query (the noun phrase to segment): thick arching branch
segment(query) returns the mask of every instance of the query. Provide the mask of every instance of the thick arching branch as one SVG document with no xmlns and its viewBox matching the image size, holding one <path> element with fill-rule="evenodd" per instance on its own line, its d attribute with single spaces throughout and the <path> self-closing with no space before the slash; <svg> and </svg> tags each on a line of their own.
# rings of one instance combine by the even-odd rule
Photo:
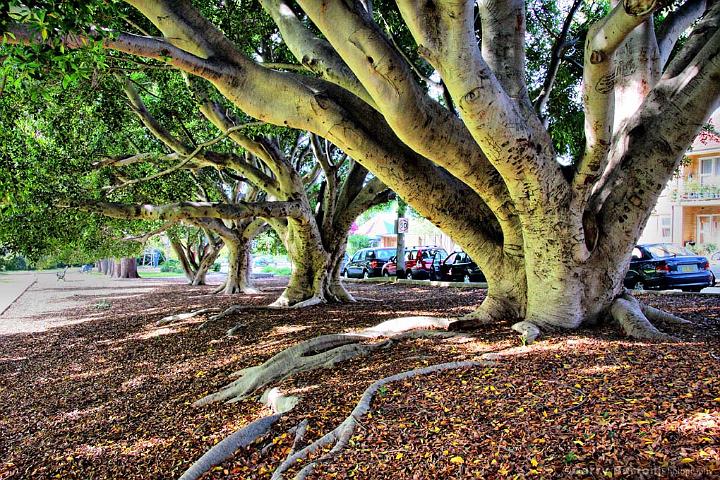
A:
<svg viewBox="0 0 720 480">
<path fill-rule="evenodd" d="M 261 0 L 262 6 L 271 17 L 279 29 L 283 40 L 295 57 L 308 69 L 323 78 L 351 92 L 369 104 L 374 106 L 374 101 L 343 60 L 326 40 L 319 38 L 305 26 L 285 0 Z"/>
<path fill-rule="evenodd" d="M 713 105 L 719 99 L 713 95 L 714 87 L 705 92 L 697 86 L 709 81 L 708 85 L 712 87 L 713 69 L 717 68 L 718 61 L 714 54 L 720 28 L 720 3 L 715 3 L 697 25 L 690 37 L 664 74 L 661 80 L 647 97 L 639 113 L 644 114 L 643 109 L 647 111 L 646 115 L 658 115 L 662 104 L 666 115 L 664 123 L 680 122 L 691 111 L 683 111 L 679 117 L 673 112 L 673 108 L 681 109 L 687 103 L 691 108 L 693 120 L 690 124 L 694 133 L 695 122 L 702 118 L 706 119 L 709 115 L 705 115 L 705 108 L 710 108 L 711 113 L 714 109 Z M 617 134 L 609 158 L 608 165 L 602 176 L 593 189 L 589 207 L 592 213 L 599 213 L 615 187 L 624 183 L 625 172 L 620 164 L 624 161 L 630 162 L 624 153 L 635 147 L 628 144 L 627 134 L 641 117 L 637 113 L 635 122 L 629 120 L 624 132 Z M 653 168 L 653 174 L 663 175 L 663 171 Z M 675 159 L 672 155 L 666 159 L 674 164 Z M 649 130 L 655 135 L 654 128 Z"/>
<path fill-rule="evenodd" d="M 663 78 L 651 92 L 636 115 L 629 119 L 624 129 L 613 144 L 611 161 L 614 167 L 603 179 L 602 187 L 594 194 L 592 206 L 599 211 L 599 221 L 609 225 L 618 219 L 622 220 L 612 235 L 607 235 L 604 241 L 607 245 L 606 253 L 614 255 L 630 254 L 623 251 L 638 236 L 662 188 L 677 167 L 686 149 L 711 115 L 720 105 L 720 30 L 716 29 L 704 47 L 681 74 L 672 78 Z"/>
<path fill-rule="evenodd" d="M 699 18 L 703 15 L 708 4 L 708 0 L 687 0 L 675 10 L 669 13 L 657 33 L 657 39 L 660 55 L 660 68 L 664 68 L 668 61 L 675 45 L 682 34 Z"/>
<path fill-rule="evenodd" d="M 369 168 L 383 181 L 397 186 L 398 193 L 418 206 L 421 213 L 433 220 L 455 238 L 467 238 L 462 243 L 487 253 L 486 257 L 505 261 L 506 254 L 521 256 L 522 240 L 518 224 L 511 211 L 498 209 L 497 219 L 504 223 L 514 223 L 516 227 L 497 232 L 497 222 L 487 204 L 460 181 L 414 153 L 393 134 L 382 117 L 371 107 L 354 95 L 320 79 L 266 69 L 245 58 L 217 29 L 195 12 L 193 21 L 194 29 L 203 31 L 206 44 L 226 50 L 208 60 L 184 51 L 166 41 L 122 34 L 117 39 L 101 44 L 106 48 L 165 61 L 182 70 L 210 81 L 229 100 L 249 115 L 262 121 L 310 131 L 326 138 Z M 466 165 L 467 156 L 456 160 L 467 171 L 461 178 L 481 181 L 494 188 L 502 183 L 496 174 L 478 175 L 485 170 Z M 430 205 L 414 186 L 419 183 L 432 190 L 435 200 Z M 506 195 L 488 195 L 488 200 L 493 199 L 508 204 Z M 459 221 L 469 210 L 473 212 L 472 218 Z M 149 19 L 158 25 L 163 24 L 157 16 Z M 477 150 L 463 142 L 464 148 L 471 152 Z M 192 8 L 186 2 L 182 2 L 182 9 Z"/>
<path fill-rule="evenodd" d="M 493 167 L 475 143 L 460 119 L 453 113 L 425 94 L 417 83 L 407 63 L 359 3 L 323 2 L 316 0 L 300 0 L 300 5 L 346 62 L 373 98 L 388 124 L 404 143 L 418 153 L 445 168 L 476 191 L 496 215 L 503 226 L 509 243 L 515 243 L 514 233 L 517 229 L 517 220 L 509 202 L 506 186 Z"/>
<path fill-rule="evenodd" d="M 523 104 L 530 105 L 525 78 L 525 0 L 479 0 L 478 4 L 482 27 L 481 54 L 486 63 L 506 92 L 519 106 Z"/>
<path fill-rule="evenodd" d="M 69 201 L 63 206 L 67 208 L 74 208 L 93 213 L 98 213 L 112 218 L 173 221 L 196 218 L 241 219 L 255 217 L 275 218 L 280 217 L 294 218 L 302 222 L 307 221 L 309 212 L 305 210 L 299 202 L 267 202 L 227 204 L 204 202 L 186 202 L 162 205 L 138 204 L 128 204 L 112 202 L 88 201 Z"/>
<path fill-rule="evenodd" d="M 613 61 L 614 53 L 636 27 L 647 19 L 658 5 L 657 0 L 632 1 L 624 0 L 615 7 L 605 18 L 593 25 L 588 33 L 585 45 L 582 96 L 585 112 L 585 125 L 586 147 L 582 158 L 576 168 L 576 172 L 573 182 L 577 197 L 584 201 L 607 164 L 608 149 L 613 139 L 614 105 L 614 97 L 616 76 L 615 65 Z"/>
<path fill-rule="evenodd" d="M 237 236 L 234 230 L 230 227 L 220 218 L 191 218 L 188 222 L 198 227 L 209 230 L 213 232 L 224 239 L 231 239 L 237 241 Z"/>
<path fill-rule="evenodd" d="M 417 0 L 404 0 L 399 3 L 400 10 L 413 35 L 428 59 L 440 73 L 459 109 L 464 122 L 475 140 L 508 185 L 510 194 L 518 209 L 533 210 L 542 207 L 540 199 L 546 195 L 540 191 L 551 192 L 561 198 L 567 196 L 567 189 L 558 164 L 554 160 L 551 142 L 545 133 L 540 138 L 531 124 L 527 122 L 484 59 L 475 41 L 474 7 L 472 2 L 457 3 L 449 1 L 434 2 L 431 8 Z"/>
<path fill-rule="evenodd" d="M 705 46 L 709 40 L 720 27 L 720 2 L 714 2 L 694 28 L 685 44 L 681 50 L 667 65 L 663 74 L 663 78 L 670 78 L 679 75 L 693 60 L 696 56 Z"/>
</svg>

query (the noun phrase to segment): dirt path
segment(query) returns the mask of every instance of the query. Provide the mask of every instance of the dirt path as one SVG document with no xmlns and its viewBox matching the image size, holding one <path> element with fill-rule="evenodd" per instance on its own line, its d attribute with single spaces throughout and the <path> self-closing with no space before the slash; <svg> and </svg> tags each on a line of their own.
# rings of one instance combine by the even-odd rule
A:
<svg viewBox="0 0 720 480">
<path fill-rule="evenodd" d="M 20 272 L 16 273 L 14 272 L 0 275 L 0 316 L 13 305 L 12 304 L 36 281 L 37 275 L 33 273 Z"/>
<path fill-rule="evenodd" d="M 68 270 L 64 281 L 58 279 L 53 272 L 43 272 L 35 274 L 14 274 L 1 277 L 11 279 L 6 291 L 3 284 L 3 298 L 13 298 L 31 284 L 33 280 L 38 280 L 0 316 L 0 335 L 19 333 L 41 332 L 56 327 L 78 323 L 98 318 L 108 302 L 119 302 L 132 304 L 141 299 L 142 296 L 170 283 L 164 279 L 150 279 L 124 280 L 112 279 L 102 275 L 84 274 Z M 97 311 L 81 316 L 73 315 L 73 309 L 84 308 L 94 305 Z"/>
</svg>

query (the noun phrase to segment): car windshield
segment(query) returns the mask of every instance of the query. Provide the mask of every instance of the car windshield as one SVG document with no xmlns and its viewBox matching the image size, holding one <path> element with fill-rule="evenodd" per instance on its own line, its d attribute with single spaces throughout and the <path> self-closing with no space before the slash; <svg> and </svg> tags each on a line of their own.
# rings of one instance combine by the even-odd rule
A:
<svg viewBox="0 0 720 480">
<path fill-rule="evenodd" d="M 390 259 L 396 251 L 395 249 L 380 249 L 378 250 L 377 251 L 377 258 L 381 260 L 385 260 L 386 261 Z"/>
<path fill-rule="evenodd" d="M 660 258 L 680 256 L 694 256 L 695 254 L 687 249 L 678 245 L 670 244 L 661 244 L 657 245 L 653 245 L 646 248 L 651 253 L 653 257 Z"/>
</svg>

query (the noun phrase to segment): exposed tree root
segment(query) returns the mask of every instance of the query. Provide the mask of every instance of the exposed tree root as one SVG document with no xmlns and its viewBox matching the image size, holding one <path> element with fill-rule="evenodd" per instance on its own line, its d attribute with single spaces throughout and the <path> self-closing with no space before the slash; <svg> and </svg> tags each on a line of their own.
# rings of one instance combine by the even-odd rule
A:
<svg viewBox="0 0 720 480">
<path fill-rule="evenodd" d="M 298 398 L 293 396 L 285 396 L 276 388 L 266 390 L 260 401 L 272 409 L 273 414 L 254 421 L 224 439 L 209 450 L 199 459 L 181 476 L 179 480 L 195 480 L 214 467 L 232 456 L 237 449 L 252 444 L 260 437 L 266 434 L 270 429 L 281 417 L 285 413 L 291 410 L 298 402 Z M 305 421 L 305 430 L 308 425 Z"/>
<path fill-rule="evenodd" d="M 643 313 L 648 319 L 652 321 L 656 321 L 668 324 L 688 324 L 693 323 L 678 316 L 672 314 L 648 305 L 640 303 L 640 307 Z"/>
<path fill-rule="evenodd" d="M 336 364 L 358 356 L 363 356 L 379 348 L 389 346 L 393 340 L 434 337 L 448 338 L 457 334 L 445 330 L 450 320 L 434 317 L 400 317 L 354 333 L 323 335 L 300 343 L 285 349 L 262 364 L 236 372 L 231 376 L 239 378 L 215 393 L 206 396 L 195 402 L 195 407 L 218 401 L 236 402 L 252 394 L 257 390 L 301 372 L 321 368 L 330 368 Z M 387 338 L 386 342 L 360 343 L 379 338 Z"/>
<path fill-rule="evenodd" d="M 211 293 L 215 294 L 219 294 L 219 293 L 224 291 L 226 287 L 226 282 L 224 282 L 217 288 Z"/>
<path fill-rule="evenodd" d="M 455 331 L 464 331 L 473 329 L 482 326 L 496 323 L 497 321 L 481 306 L 480 308 L 451 322 L 448 327 L 448 330 Z"/>
<path fill-rule="evenodd" d="M 304 439 L 309 423 L 307 419 L 303 419 L 295 428 L 295 436 L 292 447 L 291 446 L 291 451 L 288 455 L 288 457 L 293 454 Z"/>
<path fill-rule="evenodd" d="M 205 308 L 192 312 L 179 314 L 167 316 L 155 322 L 155 325 L 158 326 L 166 325 L 178 321 L 185 320 L 201 315 L 205 313 L 218 311 L 218 308 Z"/>
<path fill-rule="evenodd" d="M 626 291 L 613 302 L 610 308 L 610 313 L 615 320 L 619 323 L 626 335 L 632 338 L 644 340 L 654 340 L 677 341 L 677 338 L 666 334 L 657 329 L 650 321 L 645 314 L 642 306 L 639 301 L 632 296 Z M 644 311 L 651 312 L 650 316 L 658 318 L 666 315 L 670 318 L 680 318 L 650 307 L 646 307 Z"/>
<path fill-rule="evenodd" d="M 356 333 L 368 337 L 378 337 L 382 336 L 391 337 L 397 334 L 407 332 L 414 330 L 435 329 L 446 330 L 450 324 L 450 319 L 441 317 L 421 316 L 411 316 L 407 317 L 400 317 L 386 321 L 372 327 L 367 328 Z"/>
<path fill-rule="evenodd" d="M 226 336 L 230 337 L 234 336 L 246 328 L 250 324 L 243 322 L 237 324 L 231 328 L 226 332 Z"/>
<path fill-rule="evenodd" d="M 434 365 L 404 372 L 378 380 L 365 390 L 360 400 L 351 413 L 339 426 L 316 441 L 288 457 L 275 471 L 272 477 L 273 480 L 278 480 L 282 478 L 282 474 L 294 465 L 300 460 L 306 460 L 309 455 L 327 445 L 334 444 L 333 448 L 317 460 L 309 463 L 295 476 L 295 480 L 302 480 L 312 473 L 317 463 L 326 462 L 334 457 L 345 448 L 361 418 L 369 411 L 371 402 L 377 391 L 383 386 L 389 383 L 444 370 L 472 367 L 483 365 L 492 366 L 493 362 L 482 362 L 467 361 L 463 362 L 454 362 Z"/>
<path fill-rule="evenodd" d="M 281 417 L 282 413 L 275 413 L 275 414 L 261 418 L 251 423 L 234 433 L 217 444 L 210 449 L 187 470 L 182 475 L 179 480 L 195 480 L 214 467 L 232 456 L 237 449 L 250 445 L 260 437 L 266 434 L 270 429 Z"/>
<path fill-rule="evenodd" d="M 515 331 L 521 334 L 522 341 L 526 344 L 530 344 L 534 342 L 541 334 L 540 328 L 533 323 L 526 321 L 522 321 L 514 324 L 511 328 Z"/>
<path fill-rule="evenodd" d="M 281 393 L 278 388 L 272 388 L 265 391 L 261 397 L 260 401 L 272 409 L 276 413 L 285 413 L 293 409 L 297 404 L 299 400 L 298 397 L 292 396 L 287 396 Z"/>
<path fill-rule="evenodd" d="M 354 297 L 354 301 L 359 302 L 363 302 L 382 303 L 383 301 L 384 300 L 375 299 L 367 297 Z"/>
<path fill-rule="evenodd" d="M 338 362 L 360 355 L 364 355 L 381 345 L 362 345 L 357 342 L 367 338 L 356 335 L 335 334 L 320 336 L 300 343 L 282 351 L 261 365 L 249 368 L 235 373 L 241 377 L 229 384 L 218 392 L 207 396 L 195 402 L 194 406 L 201 406 L 215 401 L 234 400 L 240 400 L 272 382 L 278 381 L 297 373 L 323 367 L 329 367 Z"/>
<path fill-rule="evenodd" d="M 308 299 L 294 304 L 288 307 L 289 308 L 297 309 L 302 308 L 313 306 L 321 304 L 326 303 L 326 301 L 322 296 L 317 295 Z"/>
<path fill-rule="evenodd" d="M 210 324 L 223 319 L 231 315 L 245 311 L 252 310 L 266 310 L 271 308 L 263 305 L 235 305 L 226 309 L 220 313 L 216 315 L 209 317 L 207 321 L 199 325 L 198 329 L 204 329 Z"/>
</svg>

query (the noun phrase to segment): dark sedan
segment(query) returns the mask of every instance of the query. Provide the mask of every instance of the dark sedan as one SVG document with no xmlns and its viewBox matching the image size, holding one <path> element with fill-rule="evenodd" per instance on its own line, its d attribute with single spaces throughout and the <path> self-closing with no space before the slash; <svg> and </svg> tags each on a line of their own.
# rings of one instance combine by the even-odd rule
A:
<svg viewBox="0 0 720 480">
<path fill-rule="evenodd" d="M 642 289 L 678 289 L 696 292 L 713 285 L 713 277 L 708 259 L 703 256 L 699 256 L 681 246 L 663 243 L 659 244 L 638 245 L 633 249 L 631 261 L 629 270 L 624 280 L 624 284 L 627 288 Z"/>
<path fill-rule="evenodd" d="M 391 248 L 366 248 L 357 251 L 346 265 L 341 273 L 344 277 L 365 278 L 373 277 L 382 275 L 382 267 L 394 254 L 397 249 Z"/>
<path fill-rule="evenodd" d="M 469 282 L 483 282 L 486 280 L 484 275 L 475 262 L 471 259 L 467 253 L 463 252 L 455 252 L 446 258 L 439 268 L 439 278 L 444 281 Z"/>
</svg>

